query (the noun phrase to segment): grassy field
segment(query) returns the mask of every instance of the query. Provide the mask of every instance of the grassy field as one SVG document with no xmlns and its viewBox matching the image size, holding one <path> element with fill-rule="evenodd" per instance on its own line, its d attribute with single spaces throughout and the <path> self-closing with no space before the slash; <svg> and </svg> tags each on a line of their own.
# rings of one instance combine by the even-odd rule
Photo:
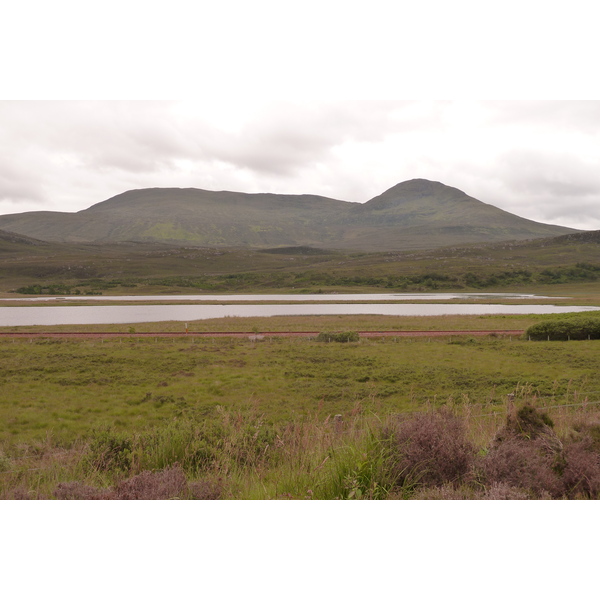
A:
<svg viewBox="0 0 600 600">
<path fill-rule="evenodd" d="M 0 382 L 3 390 L 0 405 L 0 440 L 9 444 L 43 439 L 50 431 L 54 439 L 68 443 L 98 427 L 112 426 L 124 432 L 179 418 L 204 418 L 215 414 L 218 407 L 241 411 L 256 410 L 270 423 L 347 413 L 358 408 L 381 415 L 419 409 L 428 404 L 489 404 L 491 408 L 502 406 L 507 393 L 541 398 L 548 403 L 569 403 L 576 397 L 600 398 L 600 375 L 597 370 L 600 348 L 595 342 L 541 343 L 499 337 L 409 338 L 362 339 L 359 343 L 327 344 L 304 338 L 267 338 L 261 341 L 229 338 L 131 338 L 116 340 L 0 339 Z"/>
<path fill-rule="evenodd" d="M 572 435 L 575 417 L 588 419 L 600 398 L 600 346 L 595 341 L 565 342 L 532 342 L 514 337 L 395 338 L 363 339 L 356 343 L 322 343 L 306 338 L 266 338 L 257 342 L 244 338 L 138 338 L 134 335 L 120 339 L 0 339 L 0 481 L 2 497 L 62 497 L 57 487 L 74 480 L 81 489 L 111 489 L 148 471 L 207 487 L 205 492 L 185 497 L 208 497 L 218 487 L 218 497 L 348 497 L 351 492 L 346 476 L 331 471 L 339 458 L 353 473 L 380 442 L 383 425 L 408 415 L 427 414 L 444 407 L 466 420 L 470 442 L 484 454 L 506 418 L 509 393 L 519 406 L 529 402 L 558 419 L 561 436 Z M 344 317 L 216 320 L 191 324 L 199 330 L 334 330 L 526 328 L 541 317 L 385 318 L 387 317 Z M 401 492 L 391 484 L 378 492 L 357 484 L 364 497 L 411 497 L 408 488 Z M 328 474 L 317 495 L 314 477 Z M 147 324 L 138 330 L 165 329 L 166 324 Z M 341 477 L 335 487 L 329 477 Z"/>
</svg>

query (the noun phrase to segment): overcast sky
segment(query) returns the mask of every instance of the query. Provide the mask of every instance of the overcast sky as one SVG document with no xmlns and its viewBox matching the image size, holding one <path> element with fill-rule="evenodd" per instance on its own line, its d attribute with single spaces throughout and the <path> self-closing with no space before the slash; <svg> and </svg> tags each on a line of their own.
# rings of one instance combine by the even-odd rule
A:
<svg viewBox="0 0 600 600">
<path fill-rule="evenodd" d="M 558 4 L 525 2 L 389 3 L 376 0 L 368 4 L 329 1 L 196 3 L 192 13 L 187 2 L 173 1 L 167 13 L 153 3 L 105 2 L 93 13 L 86 4 L 60 0 L 38 4 L 35 23 L 29 17 L 30 5 L 15 8 L 0 49 L 14 58 L 4 64 L 5 99 L 0 102 L 0 214 L 39 210 L 78 211 L 132 188 L 187 187 L 248 192 L 307 193 L 363 203 L 401 181 L 424 177 L 456 187 L 478 199 L 527 218 L 584 229 L 600 229 L 600 101 L 579 81 L 594 81 L 587 63 L 597 54 L 594 20 L 575 10 L 583 4 L 575 0 L 568 16 Z"/>
<path fill-rule="evenodd" d="M 339 101 L 326 101 L 230 103 L 147 101 L 5 101 L 0 104 L 0 138 L 2 147 L 11 149 L 0 158 L 0 210 L 2 214 L 35 210 L 77 211 L 130 189 L 152 187 L 195 187 L 204 189 L 322 195 L 350 202 L 365 202 L 399 182 L 414 178 L 426 178 L 454 186 L 481 200 L 527 218 L 585 229 L 600 229 L 600 101 Z"/>
</svg>

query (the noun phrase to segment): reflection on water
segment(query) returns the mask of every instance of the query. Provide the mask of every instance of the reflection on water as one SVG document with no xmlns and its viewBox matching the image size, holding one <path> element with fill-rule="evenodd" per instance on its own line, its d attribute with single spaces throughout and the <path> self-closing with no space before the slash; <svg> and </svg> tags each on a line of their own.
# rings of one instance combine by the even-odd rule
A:
<svg viewBox="0 0 600 600">
<path fill-rule="evenodd" d="M 578 306 L 474 304 L 336 304 L 246 305 L 187 305 L 57 306 L 0 307 L 0 326 L 103 324 L 116 324 L 167 321 L 191 321 L 203 319 L 230 317 L 256 317 L 302 315 L 350 315 L 363 314 L 405 316 L 466 315 L 499 314 L 549 314 L 600 310 L 600 307 Z"/>
</svg>

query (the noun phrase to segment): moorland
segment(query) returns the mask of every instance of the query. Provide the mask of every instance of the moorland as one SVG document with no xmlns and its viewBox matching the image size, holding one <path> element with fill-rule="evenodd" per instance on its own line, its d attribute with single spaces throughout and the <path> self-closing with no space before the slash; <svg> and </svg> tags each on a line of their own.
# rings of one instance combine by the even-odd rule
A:
<svg viewBox="0 0 600 600">
<path fill-rule="evenodd" d="M 512 336 L 461 337 L 370 338 L 346 343 L 322 342 L 315 338 L 151 338 L 127 334 L 117 339 L 0 339 L 2 399 L 0 405 L 1 493 L 2 498 L 215 498 L 260 499 L 291 498 L 339 499 L 352 498 L 596 498 L 599 492 L 600 384 L 597 367 L 600 351 L 597 340 L 538 342 Z M 350 316 L 317 323 L 327 329 L 345 330 L 358 325 Z M 481 327 L 481 317 L 461 317 L 461 327 Z M 509 324 L 523 327 L 540 317 L 520 317 Z M 375 317 L 360 317 L 377 330 L 384 325 Z M 431 317 L 425 327 L 441 327 L 444 317 Z M 415 323 L 395 318 L 394 327 L 415 327 Z M 261 330 L 265 322 L 247 322 L 248 329 Z M 280 327 L 296 325 L 281 319 Z M 223 329 L 220 322 L 206 326 Z"/>
<path fill-rule="evenodd" d="M 378 317 L 374 316 L 205 320 L 189 324 L 193 331 L 247 331 L 247 338 L 136 337 L 136 332 L 180 331 L 180 323 L 69 327 L 69 331 L 120 331 L 121 338 L 58 339 L 0 336 L 0 498 L 230 498 L 301 499 L 392 498 L 597 498 L 600 493 L 600 388 L 597 370 L 600 348 L 597 340 L 533 341 L 526 335 L 361 338 L 348 334 L 344 343 L 332 341 L 336 332 L 403 330 L 525 330 L 543 321 L 567 322 L 572 314 L 549 316 Z M 545 302 L 600 306 L 599 232 L 546 232 L 544 236 L 437 247 L 372 249 L 297 244 L 264 246 L 183 244 L 173 239 L 126 241 L 63 241 L 35 239 L 14 231 L 0 233 L 0 292 L 13 305 L 34 294 L 94 296 L 95 303 L 112 294 L 146 294 L 286 292 L 440 291 L 517 292 L 552 296 Z M 289 338 L 257 336 L 261 331 L 329 331 L 331 337 Z M 396 210 L 398 201 L 381 202 L 379 210 Z M 0 331 L 40 332 L 35 326 Z"/>
</svg>

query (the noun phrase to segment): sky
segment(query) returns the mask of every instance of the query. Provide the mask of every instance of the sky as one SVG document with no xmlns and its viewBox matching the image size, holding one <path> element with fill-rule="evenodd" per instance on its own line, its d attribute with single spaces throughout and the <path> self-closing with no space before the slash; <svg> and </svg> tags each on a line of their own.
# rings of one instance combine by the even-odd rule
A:
<svg viewBox="0 0 600 600">
<path fill-rule="evenodd" d="M 349 100 L 268 100 L 213 102 L 199 99 L 184 101 L 81 101 L 4 101 L 0 103 L 0 145 L 11 150 L 0 157 L 0 210 L 1 214 L 39 210 L 78 211 L 130 189 L 157 187 L 188 187 L 256 193 L 316 194 L 351 202 L 366 202 L 396 184 L 414 178 L 425 178 L 456 187 L 477 199 L 533 220 L 585 229 L 600 229 L 600 101 Z"/>
<path fill-rule="evenodd" d="M 173 1 L 168 12 L 158 3 L 119 2 L 83 3 L 60 0 L 54 4 L 34 2 L 37 19 L 31 20 L 32 3 L 10 7 L 11 24 L 0 42 L 5 60 L 0 99 L 0 214 L 39 210 L 75 212 L 131 189 L 155 187 L 189 187 L 257 193 L 316 194 L 351 202 L 365 202 L 404 180 L 426 178 L 459 188 L 471 196 L 532 220 L 584 229 L 600 229 L 600 94 L 591 76 L 597 54 L 594 20 L 583 18 L 592 3 L 575 0 L 566 14 L 561 3 L 514 2 L 393 3 L 376 0 L 368 4 L 330 0 L 282 3 L 262 0 L 252 3 L 227 0 L 218 3 Z"/>
</svg>

